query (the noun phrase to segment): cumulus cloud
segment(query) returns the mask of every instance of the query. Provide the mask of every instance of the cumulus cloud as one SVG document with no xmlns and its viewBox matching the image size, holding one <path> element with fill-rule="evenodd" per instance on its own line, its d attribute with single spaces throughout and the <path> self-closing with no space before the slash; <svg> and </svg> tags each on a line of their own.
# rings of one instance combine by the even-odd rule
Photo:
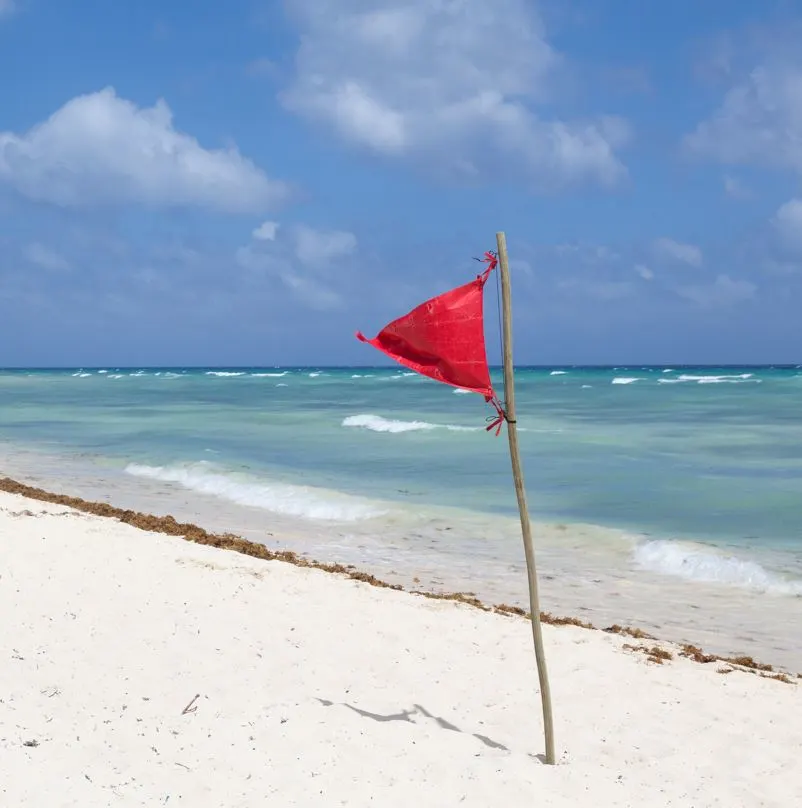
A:
<svg viewBox="0 0 802 808">
<path fill-rule="evenodd" d="M 757 287 L 754 283 L 741 279 L 734 279 L 726 274 L 719 274 L 713 283 L 682 286 L 675 289 L 676 293 L 699 306 L 707 308 L 712 307 L 731 306 L 742 302 L 754 297 Z"/>
<path fill-rule="evenodd" d="M 257 277 L 269 276 L 279 281 L 306 307 L 322 311 L 339 308 L 343 301 L 338 289 L 342 275 L 347 266 L 346 261 L 357 250 L 357 240 L 353 233 L 336 230 L 320 230 L 304 225 L 281 227 L 275 222 L 266 222 L 254 231 L 251 243 L 240 248 L 237 252 L 237 261 L 241 268 Z"/>
<path fill-rule="evenodd" d="M 101 91 L 76 97 L 26 133 L 0 132 L 0 182 L 11 186 L 26 197 L 67 207 L 122 203 L 138 203 L 154 206 L 193 206 L 233 213 L 256 212 L 271 208 L 286 199 L 290 190 L 284 183 L 269 179 L 263 171 L 233 148 L 214 150 L 203 148 L 195 138 L 174 128 L 171 111 L 162 99 L 150 108 L 138 108 L 134 103 L 118 97 L 111 87 Z"/>
<path fill-rule="evenodd" d="M 333 259 L 351 254 L 356 249 L 357 243 L 356 237 L 351 232 L 332 230 L 319 230 L 303 225 L 295 228 L 294 236 L 295 240 L 295 253 L 300 262 L 306 265 L 319 265 L 327 263 Z"/>
<path fill-rule="evenodd" d="M 782 205 L 777 211 L 773 219 L 773 224 L 784 244 L 796 250 L 802 250 L 802 199 L 792 199 Z"/>
<path fill-rule="evenodd" d="M 740 200 L 744 200 L 751 197 L 751 193 L 747 187 L 737 178 L 726 174 L 723 179 L 724 189 L 726 195 L 733 199 Z"/>
<path fill-rule="evenodd" d="M 663 237 L 656 240 L 654 244 L 655 251 L 659 256 L 690 265 L 694 267 L 701 267 L 703 262 L 703 255 L 701 249 L 695 245 L 682 243 L 666 237 Z"/>
<path fill-rule="evenodd" d="M 25 246 L 23 250 L 23 255 L 28 262 L 49 271 L 68 271 L 70 268 L 70 263 L 58 252 L 38 242 L 34 242 Z"/>
<path fill-rule="evenodd" d="M 500 0 L 494 3 L 444 3 L 439 0 L 378 0 L 370 4 L 355 0 L 333 4 L 310 0 L 289 0 L 289 9 L 302 34 L 294 78 L 281 97 L 286 107 L 305 117 L 334 129 L 343 139 L 384 156 L 410 159 L 444 175 L 474 178 L 501 172 L 524 178 L 537 187 L 552 188 L 586 180 L 612 186 L 627 173 L 615 152 L 629 141 L 629 126 L 614 115 L 574 122 L 546 119 L 535 111 L 539 103 L 556 100 L 549 97 L 561 58 L 547 41 L 543 25 L 529 0 Z"/>
<path fill-rule="evenodd" d="M 279 225 L 278 223 L 271 221 L 266 221 L 252 232 L 252 238 L 259 240 L 266 240 L 271 241 L 275 240 L 278 231 Z"/>
<path fill-rule="evenodd" d="M 753 164 L 802 172 L 802 67 L 789 63 L 777 64 L 760 65 L 731 87 L 714 113 L 684 139 L 684 145 L 690 151 L 726 164 Z"/>
</svg>

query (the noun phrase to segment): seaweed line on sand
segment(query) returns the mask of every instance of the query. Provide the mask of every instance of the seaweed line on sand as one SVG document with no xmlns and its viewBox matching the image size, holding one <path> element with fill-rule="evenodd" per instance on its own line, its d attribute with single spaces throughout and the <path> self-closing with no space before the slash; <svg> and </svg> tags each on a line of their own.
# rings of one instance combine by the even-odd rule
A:
<svg viewBox="0 0 802 808">
<path fill-rule="evenodd" d="M 194 524 L 178 522 L 172 515 L 159 516 L 116 507 L 107 503 L 87 501 L 81 498 L 49 492 L 5 477 L 0 477 L 0 491 L 19 495 L 35 500 L 66 506 L 82 512 L 106 518 L 111 518 L 143 530 L 182 538 L 195 543 L 232 551 L 267 561 L 278 561 L 339 575 L 377 587 L 406 592 L 429 599 L 458 602 L 488 612 L 531 619 L 530 613 L 520 607 L 504 604 L 487 605 L 472 594 L 463 592 L 439 593 L 416 590 L 407 590 L 399 584 L 391 584 L 350 565 L 312 560 L 288 550 L 272 550 L 264 545 L 244 539 L 231 533 L 213 534 Z M 705 653 L 695 645 L 685 644 L 678 655 L 701 664 L 720 662 L 731 667 L 718 667 L 718 672 L 723 674 L 738 670 L 755 674 L 789 684 L 797 684 L 788 673 L 775 672 L 773 666 L 757 662 L 750 656 L 727 657 Z M 640 639 L 656 641 L 655 637 L 639 629 L 615 624 L 602 630 L 592 624 L 574 617 L 560 617 L 541 611 L 541 622 L 553 625 L 567 625 Z M 672 653 L 656 646 L 623 644 L 624 649 L 644 653 L 648 661 L 658 664 L 674 658 Z M 794 678 L 802 680 L 802 672 Z"/>
</svg>

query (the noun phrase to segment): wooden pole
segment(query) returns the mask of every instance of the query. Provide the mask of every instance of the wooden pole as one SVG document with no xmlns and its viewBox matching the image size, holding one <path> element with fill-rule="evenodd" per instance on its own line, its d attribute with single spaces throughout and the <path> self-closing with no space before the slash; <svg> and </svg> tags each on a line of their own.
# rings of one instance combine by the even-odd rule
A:
<svg viewBox="0 0 802 808">
<path fill-rule="evenodd" d="M 514 380 L 512 325 L 511 288 L 505 232 L 496 233 L 500 274 L 503 330 L 503 361 L 505 396 L 505 406 L 512 470 L 519 510 L 527 569 L 532 630 L 540 687 L 544 725 L 545 743 L 545 759 L 547 764 L 555 764 L 555 751 L 550 688 L 543 644 L 535 557 L 519 450 L 516 418 Z"/>
</svg>

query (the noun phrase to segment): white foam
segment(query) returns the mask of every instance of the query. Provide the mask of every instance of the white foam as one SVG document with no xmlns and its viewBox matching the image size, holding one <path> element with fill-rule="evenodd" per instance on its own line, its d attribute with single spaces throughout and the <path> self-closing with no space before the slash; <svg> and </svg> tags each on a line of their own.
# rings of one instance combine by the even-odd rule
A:
<svg viewBox="0 0 802 808">
<path fill-rule="evenodd" d="M 674 372 L 674 369 L 670 368 L 666 368 L 662 370 L 662 373 L 669 373 Z"/>
<path fill-rule="evenodd" d="M 83 378 L 91 376 L 91 374 L 86 372 L 84 372 L 78 371 L 80 372 L 73 373 L 72 376 L 75 377 Z"/>
<path fill-rule="evenodd" d="M 752 379 L 753 374 L 749 373 L 735 375 L 694 375 L 682 374 L 677 378 L 682 381 L 695 381 L 702 384 L 709 383 L 735 383 Z"/>
<path fill-rule="evenodd" d="M 125 468 L 126 473 L 138 477 L 178 484 L 184 488 L 230 501 L 237 504 L 259 508 L 279 514 L 319 521 L 354 522 L 381 516 L 386 512 L 366 501 L 340 493 L 317 488 L 264 481 L 232 474 L 224 469 L 202 460 L 198 463 L 163 466 L 152 466 L 132 463 Z"/>
<path fill-rule="evenodd" d="M 233 371 L 206 371 L 205 375 L 209 376 L 222 377 L 236 377 L 245 375 L 244 371 L 235 372 Z"/>
<path fill-rule="evenodd" d="M 387 419 L 381 416 L 370 414 L 360 414 L 347 417 L 342 421 L 342 426 L 361 428 L 376 432 L 387 433 L 400 433 L 418 431 L 429 431 L 439 429 L 445 429 L 451 431 L 476 431 L 482 428 L 445 424 L 436 424 L 420 421 L 408 421 Z"/>
<path fill-rule="evenodd" d="M 700 384 L 741 383 L 761 383 L 761 379 L 754 379 L 752 373 L 745 373 L 734 375 L 706 375 L 682 374 L 673 379 L 657 379 L 661 383 L 696 383 Z"/>
<path fill-rule="evenodd" d="M 639 377 L 615 377 L 611 383 L 616 384 L 625 385 L 634 383 L 643 379 Z"/>
<path fill-rule="evenodd" d="M 470 394 L 472 391 L 460 388 L 457 388 L 452 391 L 456 394 Z"/>
<path fill-rule="evenodd" d="M 551 376 L 566 375 L 567 373 L 566 371 L 560 370 L 553 370 L 555 371 L 551 371 L 549 375 Z"/>
<path fill-rule="evenodd" d="M 320 376 L 323 375 L 321 372 L 312 372 L 308 374 L 309 376 L 309 378 L 315 378 Z"/>
<path fill-rule="evenodd" d="M 97 371 L 98 374 L 106 374 L 110 371 L 103 369 Z"/>
<path fill-rule="evenodd" d="M 286 376 L 289 372 L 285 370 L 286 371 L 278 372 L 251 373 L 251 376 L 256 378 L 261 377 L 269 377 L 280 378 Z"/>
<path fill-rule="evenodd" d="M 756 562 L 718 553 L 713 549 L 678 541 L 652 540 L 638 545 L 634 551 L 634 559 L 641 568 L 654 572 L 671 575 L 698 582 L 730 585 L 766 593 L 802 596 L 802 581 L 790 581 L 768 571 Z"/>
</svg>

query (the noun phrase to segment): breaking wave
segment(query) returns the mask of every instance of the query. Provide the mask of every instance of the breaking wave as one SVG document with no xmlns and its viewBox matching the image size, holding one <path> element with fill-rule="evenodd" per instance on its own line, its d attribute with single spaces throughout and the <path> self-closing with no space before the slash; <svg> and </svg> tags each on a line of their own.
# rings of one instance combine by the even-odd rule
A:
<svg viewBox="0 0 802 808">
<path fill-rule="evenodd" d="M 611 383 L 618 385 L 625 385 L 634 383 L 643 380 L 639 377 L 615 377 Z"/>
<path fill-rule="evenodd" d="M 483 428 L 445 424 L 436 424 L 420 421 L 408 421 L 388 419 L 374 414 L 361 414 L 347 417 L 342 421 L 342 426 L 349 427 L 361 428 L 376 432 L 391 433 L 399 433 L 419 431 L 430 431 L 440 429 L 445 429 L 451 431 L 477 431 Z"/>
<path fill-rule="evenodd" d="M 133 463 L 128 465 L 125 470 L 130 475 L 179 485 L 186 489 L 213 496 L 241 505 L 259 508 L 278 514 L 319 521 L 353 522 L 374 518 L 387 512 L 359 498 L 324 489 L 271 482 L 232 473 L 210 463 L 202 461 L 197 463 L 162 466 L 152 466 Z"/>
<path fill-rule="evenodd" d="M 698 547 L 686 542 L 659 540 L 651 540 L 638 545 L 634 551 L 634 561 L 644 570 L 680 577 L 694 582 L 730 585 L 765 593 L 802 596 L 802 581 L 786 579 L 767 570 L 756 562 L 718 553 L 711 549 Z"/>
</svg>

